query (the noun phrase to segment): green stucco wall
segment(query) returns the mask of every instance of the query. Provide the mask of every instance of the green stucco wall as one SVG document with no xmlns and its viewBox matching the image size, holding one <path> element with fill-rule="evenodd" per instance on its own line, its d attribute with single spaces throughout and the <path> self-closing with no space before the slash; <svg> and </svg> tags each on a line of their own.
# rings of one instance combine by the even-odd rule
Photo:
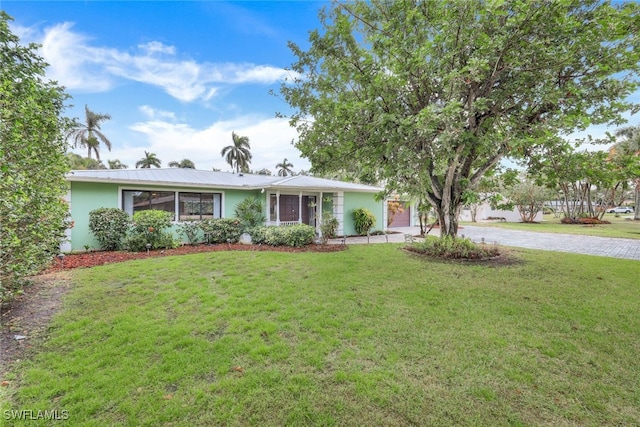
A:
<svg viewBox="0 0 640 427">
<path fill-rule="evenodd" d="M 74 227 L 71 231 L 71 251 L 78 251 L 83 250 L 85 245 L 89 245 L 92 248 L 99 248 L 98 243 L 89 230 L 89 211 L 103 207 L 114 208 L 118 208 L 118 186 L 113 184 L 102 184 L 79 182 L 71 182 L 71 216 L 74 223 Z"/>
<path fill-rule="evenodd" d="M 355 222 L 353 216 L 354 209 L 365 208 L 372 212 L 376 219 L 374 226 L 372 231 L 384 231 L 383 220 L 384 201 L 377 202 L 374 198 L 375 195 L 371 193 L 362 193 L 344 192 L 344 235 L 356 235 Z"/>
<path fill-rule="evenodd" d="M 229 190 L 225 190 L 225 199 L 223 216 L 226 218 L 234 217 L 234 210 L 237 204 L 250 197 L 257 197 L 263 201 L 263 206 L 265 214 L 266 212 L 266 200 L 263 193 L 261 196 L 260 191 L 251 191 Z"/>
<path fill-rule="evenodd" d="M 263 200 L 265 196 L 258 191 L 224 190 L 183 187 L 173 189 L 165 186 L 155 186 L 143 185 L 139 186 L 131 185 L 122 186 L 117 184 L 71 182 L 71 215 L 75 225 L 71 231 L 71 251 L 84 251 L 86 245 L 93 249 L 99 249 L 99 244 L 89 230 L 89 212 L 102 207 L 119 208 L 119 188 L 129 189 L 138 188 L 142 190 L 153 190 L 191 192 L 213 192 L 224 193 L 222 217 L 234 217 L 234 207 L 247 197 L 258 197 Z M 178 236 L 174 229 L 175 238 L 183 238 Z"/>
</svg>

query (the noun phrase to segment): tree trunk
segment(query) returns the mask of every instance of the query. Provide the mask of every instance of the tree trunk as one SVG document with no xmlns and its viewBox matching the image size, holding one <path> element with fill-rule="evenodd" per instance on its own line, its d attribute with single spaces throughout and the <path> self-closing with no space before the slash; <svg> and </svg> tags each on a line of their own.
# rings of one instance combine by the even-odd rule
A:
<svg viewBox="0 0 640 427">
<path fill-rule="evenodd" d="M 634 220 L 640 220 L 640 179 L 637 179 L 636 182 L 635 196 L 634 211 Z"/>
<path fill-rule="evenodd" d="M 436 213 L 439 221 L 440 233 L 441 238 L 448 237 L 456 238 L 457 237 L 459 221 L 459 215 L 462 205 L 450 202 L 448 203 L 435 204 Z"/>
<path fill-rule="evenodd" d="M 475 223 L 477 222 L 477 212 L 480 204 L 474 203 L 470 205 L 470 207 L 471 221 Z"/>
</svg>

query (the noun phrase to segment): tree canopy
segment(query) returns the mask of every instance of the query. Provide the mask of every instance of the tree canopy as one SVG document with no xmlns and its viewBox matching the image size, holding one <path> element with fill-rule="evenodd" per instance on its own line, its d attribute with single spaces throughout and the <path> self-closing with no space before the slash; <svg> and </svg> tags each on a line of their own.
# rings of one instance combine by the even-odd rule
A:
<svg viewBox="0 0 640 427">
<path fill-rule="evenodd" d="M 554 142 L 554 137 L 586 129 L 590 124 L 623 124 L 622 113 L 637 108 L 627 98 L 637 87 L 640 24 L 637 3 L 560 0 L 543 2 L 470 0 L 446 2 L 372 0 L 336 3 L 321 12 L 322 29 L 311 32 L 307 51 L 290 42 L 297 60 L 291 67 L 297 76 L 281 85 L 281 93 L 294 111 L 289 121 L 299 132 L 295 146 L 311 161 L 314 173 L 350 169 L 349 164 L 358 163 L 360 170 L 386 184 L 387 190 L 401 192 L 429 202 L 436 209 L 443 236 L 457 234 L 457 220 L 465 196 L 475 189 L 481 178 L 505 157 L 527 157 L 533 148 Z"/>
<path fill-rule="evenodd" d="M 224 147 L 221 151 L 221 156 L 225 158 L 228 164 L 238 172 L 245 170 L 247 170 L 252 158 L 250 150 L 250 143 L 248 137 L 238 135 L 234 132 L 232 132 L 232 145 Z"/>
<path fill-rule="evenodd" d="M 185 168 L 195 169 L 196 168 L 194 162 L 189 159 L 185 158 L 178 162 L 179 161 L 172 161 L 168 163 L 169 168 L 170 167 Z"/>
<path fill-rule="evenodd" d="M 286 158 L 281 162 L 277 164 L 276 165 L 277 175 L 280 176 L 286 176 L 293 175 L 293 170 L 292 172 L 293 164 L 289 162 L 287 158 Z"/>
<path fill-rule="evenodd" d="M 100 160 L 99 152 L 101 143 L 105 145 L 110 152 L 111 148 L 111 142 L 101 130 L 101 122 L 112 119 L 109 114 L 97 113 L 91 111 L 85 104 L 85 123 L 76 123 L 68 135 L 68 138 L 72 140 L 75 147 L 82 147 L 87 148 L 88 154 L 88 158 L 91 158 L 92 152 L 96 154 L 96 159 Z"/>
<path fill-rule="evenodd" d="M 65 177 L 68 168 L 65 156 L 66 146 L 64 135 L 71 124 L 61 115 L 65 108 L 64 102 L 68 97 L 61 86 L 45 79 L 45 63 L 37 53 L 38 45 L 21 45 L 18 37 L 11 33 L 8 24 L 11 18 L 0 10 L 0 302 L 12 294 L 25 276 L 36 273 L 50 262 L 53 256 L 58 253 L 61 240 L 67 227 L 68 206 L 63 200 L 67 187 Z"/>
<path fill-rule="evenodd" d="M 138 168 L 150 168 L 153 166 L 160 169 L 162 163 L 155 153 L 151 153 L 144 150 L 145 156 L 136 162 L 135 167 Z"/>
</svg>

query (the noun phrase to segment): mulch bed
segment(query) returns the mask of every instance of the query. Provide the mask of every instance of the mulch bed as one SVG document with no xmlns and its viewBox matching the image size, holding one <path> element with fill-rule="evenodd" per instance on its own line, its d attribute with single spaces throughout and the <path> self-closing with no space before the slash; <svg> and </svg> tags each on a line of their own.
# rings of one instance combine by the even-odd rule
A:
<svg viewBox="0 0 640 427">
<path fill-rule="evenodd" d="M 78 268 L 84 268 L 113 263 L 137 259 L 143 259 L 154 257 L 181 255 L 209 252 L 222 251 L 271 251 L 297 253 L 304 252 L 335 252 L 347 249 L 345 245 L 328 244 L 322 245 L 310 245 L 302 247 L 292 247 L 261 245 L 229 244 L 219 244 L 211 245 L 201 244 L 199 245 L 184 245 L 176 249 L 154 250 L 148 252 L 99 251 L 94 251 L 69 254 L 65 255 L 62 260 L 55 258 L 49 268 L 44 272 L 45 274 Z"/>
</svg>

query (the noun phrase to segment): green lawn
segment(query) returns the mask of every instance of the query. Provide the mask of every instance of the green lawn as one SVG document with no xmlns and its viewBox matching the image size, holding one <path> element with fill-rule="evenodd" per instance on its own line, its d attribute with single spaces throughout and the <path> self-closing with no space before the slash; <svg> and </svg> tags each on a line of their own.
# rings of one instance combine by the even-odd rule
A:
<svg viewBox="0 0 640 427">
<path fill-rule="evenodd" d="M 612 223 L 606 224 L 590 226 L 571 224 L 561 224 L 559 218 L 555 218 L 551 215 L 544 215 L 544 222 L 535 224 L 525 223 L 487 221 L 474 223 L 470 222 L 464 222 L 460 225 L 491 227 L 499 227 L 516 230 L 534 231 L 550 233 L 557 233 L 586 235 L 606 237 L 619 238 L 640 239 L 640 221 L 636 221 L 625 219 L 633 215 L 620 215 L 617 217 L 613 214 L 605 214 L 603 219 Z"/>
<path fill-rule="evenodd" d="M 489 267 L 471 263 L 444 263 L 418 257 L 392 245 L 352 245 L 346 252 L 332 253 L 218 252 L 143 260 L 73 271 L 75 284 L 45 343 L 35 349 L 34 356 L 16 366 L 11 388 L 4 388 L 4 409 L 65 410 L 70 418 L 59 425 L 87 426 L 336 425 L 468 425 L 638 425 L 640 421 L 640 287 L 637 281 L 640 264 L 636 261 L 547 252 L 512 250 L 519 261 L 510 265 Z"/>
</svg>

